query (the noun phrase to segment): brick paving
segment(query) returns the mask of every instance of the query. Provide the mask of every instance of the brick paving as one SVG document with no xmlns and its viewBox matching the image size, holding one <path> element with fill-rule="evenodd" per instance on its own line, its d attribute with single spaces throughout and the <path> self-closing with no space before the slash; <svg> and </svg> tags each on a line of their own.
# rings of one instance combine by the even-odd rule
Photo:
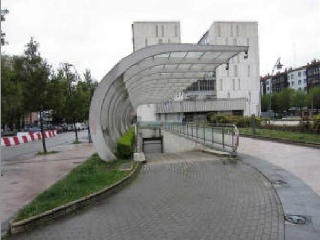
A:
<svg viewBox="0 0 320 240">
<path fill-rule="evenodd" d="M 267 179 L 257 171 L 248 165 L 239 161 L 235 162 L 224 161 L 212 155 L 200 152 L 178 153 L 180 154 L 147 155 L 148 164 L 144 165 L 138 177 L 129 185 L 117 193 L 89 208 L 49 225 L 36 229 L 32 232 L 12 237 L 9 239 L 162 239 L 263 239 L 284 239 L 284 225 L 282 208 L 276 193 Z"/>
</svg>

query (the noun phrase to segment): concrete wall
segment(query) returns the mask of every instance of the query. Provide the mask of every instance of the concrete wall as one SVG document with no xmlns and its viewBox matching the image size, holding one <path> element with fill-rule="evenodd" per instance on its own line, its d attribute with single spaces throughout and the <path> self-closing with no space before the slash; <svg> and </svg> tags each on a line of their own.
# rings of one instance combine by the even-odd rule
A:
<svg viewBox="0 0 320 240">
<path fill-rule="evenodd" d="M 133 43 L 134 51 L 148 46 L 160 44 L 171 43 L 181 43 L 180 34 L 180 22 L 135 22 L 132 24 L 133 38 Z"/>
<path fill-rule="evenodd" d="M 244 53 L 243 53 L 229 60 L 229 70 L 226 70 L 226 65 L 223 65 L 217 68 L 216 74 L 217 88 L 217 98 L 247 98 L 244 115 L 250 115 L 252 114 L 259 115 L 261 110 L 260 95 L 260 80 L 259 57 L 258 26 L 258 22 L 216 22 L 209 28 L 207 43 L 214 45 L 226 45 L 245 46 L 249 46 L 248 58 L 244 60 Z"/>
<path fill-rule="evenodd" d="M 148 104 L 144 105 L 140 105 L 137 109 L 137 120 L 141 122 L 146 121 L 156 121 L 157 119 L 155 111 L 155 104 Z"/>
<path fill-rule="evenodd" d="M 162 130 L 163 140 L 163 149 L 164 153 L 169 153 L 182 152 L 195 150 L 199 150 L 203 148 L 203 145 L 199 144 L 194 141 L 184 137 L 168 132 L 169 131 Z"/>
</svg>

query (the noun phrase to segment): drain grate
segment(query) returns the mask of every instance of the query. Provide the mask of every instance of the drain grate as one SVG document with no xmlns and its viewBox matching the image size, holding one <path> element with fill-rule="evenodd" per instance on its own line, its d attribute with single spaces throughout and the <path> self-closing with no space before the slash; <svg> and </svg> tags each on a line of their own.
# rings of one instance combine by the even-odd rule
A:
<svg viewBox="0 0 320 240">
<path fill-rule="evenodd" d="M 274 185 L 281 186 L 285 186 L 289 184 L 285 181 L 283 180 L 277 180 L 271 183 Z"/>
<path fill-rule="evenodd" d="M 307 217 L 296 215 L 285 215 L 285 221 L 286 221 L 293 224 L 306 224 L 307 219 L 305 218 Z"/>
</svg>

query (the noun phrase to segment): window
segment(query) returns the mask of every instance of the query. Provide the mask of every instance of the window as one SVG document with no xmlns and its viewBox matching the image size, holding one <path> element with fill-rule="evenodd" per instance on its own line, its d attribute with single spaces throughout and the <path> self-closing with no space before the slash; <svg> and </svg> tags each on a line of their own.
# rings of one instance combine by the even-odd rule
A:
<svg viewBox="0 0 320 240">
<path fill-rule="evenodd" d="M 149 40 L 145 39 L 145 47 L 149 46 L 148 45 L 148 41 Z"/>
<path fill-rule="evenodd" d="M 306 79 L 304 79 L 303 82 L 306 83 Z"/>
<path fill-rule="evenodd" d="M 240 91 L 240 79 L 238 79 L 238 88 Z"/>
<path fill-rule="evenodd" d="M 161 25 L 161 32 L 163 38 L 164 36 L 164 25 Z"/>
<path fill-rule="evenodd" d="M 300 79 L 298 82 L 298 85 L 301 85 L 302 81 Z"/>
<path fill-rule="evenodd" d="M 218 37 L 221 37 L 221 26 L 219 24 L 217 27 L 217 33 Z"/>
<path fill-rule="evenodd" d="M 238 66 L 236 65 L 234 65 L 234 76 L 237 77 L 238 75 Z"/>
<path fill-rule="evenodd" d="M 154 26 L 156 27 L 156 37 L 159 37 L 159 29 L 158 25 Z"/>
<path fill-rule="evenodd" d="M 230 98 L 230 92 L 227 93 L 228 98 Z"/>
<path fill-rule="evenodd" d="M 294 81 L 292 81 L 291 86 L 294 86 Z"/>
<path fill-rule="evenodd" d="M 301 77 L 301 72 L 298 72 L 298 77 Z"/>
<path fill-rule="evenodd" d="M 233 37 L 233 26 L 231 24 L 230 32 L 230 36 Z"/>
<path fill-rule="evenodd" d="M 306 76 L 306 71 L 303 71 L 303 76 Z"/>
<path fill-rule="evenodd" d="M 233 91 L 235 91 L 235 79 L 233 79 Z"/>
<path fill-rule="evenodd" d="M 178 28 L 177 23 L 174 28 L 175 37 L 178 37 Z"/>
<path fill-rule="evenodd" d="M 239 29 L 239 25 L 237 25 L 236 28 L 236 35 L 238 38 L 240 34 L 238 33 L 240 32 Z"/>
<path fill-rule="evenodd" d="M 294 74 L 291 74 L 291 79 L 295 78 L 294 77 Z"/>
<path fill-rule="evenodd" d="M 288 80 L 290 80 L 290 75 L 288 74 L 287 78 L 288 76 Z"/>
</svg>

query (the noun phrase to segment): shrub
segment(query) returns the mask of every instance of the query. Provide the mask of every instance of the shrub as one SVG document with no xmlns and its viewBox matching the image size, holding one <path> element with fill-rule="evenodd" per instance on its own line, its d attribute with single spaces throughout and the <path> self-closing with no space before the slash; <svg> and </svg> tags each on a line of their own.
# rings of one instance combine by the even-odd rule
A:
<svg viewBox="0 0 320 240">
<path fill-rule="evenodd" d="M 209 116 L 209 121 L 213 123 L 225 123 L 234 124 L 238 127 L 240 128 L 251 127 L 252 123 L 251 117 L 242 116 L 232 115 L 219 115 L 213 114 Z M 261 119 L 257 117 L 255 117 L 255 125 L 256 127 L 260 127 L 261 123 Z"/>
<path fill-rule="evenodd" d="M 132 157 L 133 153 L 133 146 L 135 138 L 135 129 L 133 128 L 131 128 L 128 132 L 123 135 L 117 142 L 116 147 L 116 156 L 121 159 L 128 159 Z"/>
</svg>

